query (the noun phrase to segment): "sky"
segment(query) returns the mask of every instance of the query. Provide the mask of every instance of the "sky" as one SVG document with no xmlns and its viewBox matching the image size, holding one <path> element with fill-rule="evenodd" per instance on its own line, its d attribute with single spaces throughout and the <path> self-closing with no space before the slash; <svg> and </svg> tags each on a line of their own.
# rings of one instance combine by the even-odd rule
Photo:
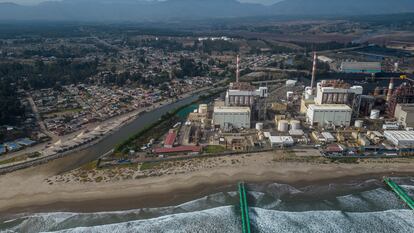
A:
<svg viewBox="0 0 414 233">
<path fill-rule="evenodd" d="M 12 2 L 24 5 L 35 5 L 41 2 L 47 1 L 51 1 L 49 0 L 0 0 L 0 2 Z M 261 3 L 267 5 L 280 1 L 282 0 L 239 0 L 240 2 L 244 2 Z M 54 0 L 56 1 L 58 0 Z"/>
</svg>

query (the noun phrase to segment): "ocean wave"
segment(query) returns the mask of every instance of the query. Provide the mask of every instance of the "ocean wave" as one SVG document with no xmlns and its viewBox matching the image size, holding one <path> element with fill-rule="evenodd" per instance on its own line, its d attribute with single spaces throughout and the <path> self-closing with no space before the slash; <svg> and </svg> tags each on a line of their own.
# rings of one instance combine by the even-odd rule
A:
<svg viewBox="0 0 414 233">
<path fill-rule="evenodd" d="M 377 212 L 353 213 L 338 211 L 317 211 L 295 212 L 268 210 L 260 208 L 251 208 L 250 212 L 252 228 L 255 232 L 263 233 L 318 232 L 340 233 L 344 232 L 375 233 L 387 233 L 391 232 L 400 233 L 412 233 L 414 228 L 414 213 L 410 210 L 392 210 Z M 240 225 L 240 219 L 237 212 L 233 206 L 225 206 L 201 211 L 163 216 L 152 219 L 131 221 L 113 224 L 105 224 L 97 226 L 85 227 L 76 227 L 59 230 L 52 230 L 46 232 L 61 233 L 115 233 L 119 232 L 156 233 L 191 233 L 195 232 L 202 233 L 237 233 L 241 232 Z"/>
<path fill-rule="evenodd" d="M 377 180 L 366 181 L 344 184 L 313 185 L 299 188 L 284 184 L 256 184 L 248 186 L 248 199 L 251 210 L 252 223 L 258 232 L 387 232 L 414 232 L 413 211 L 407 211 L 403 203 L 396 195 Z M 169 232 L 240 232 L 240 219 L 238 215 L 238 193 L 233 191 L 213 194 L 175 206 L 156 208 L 145 208 L 132 210 L 90 213 L 69 213 L 63 212 L 31 214 L 24 216 L 19 216 L 0 224 L 0 232 L 17 232 L 26 233 L 49 232 Z M 401 179 L 397 181 L 410 195 L 414 196 L 414 179 Z M 390 230 L 394 226 L 392 231 L 381 231 L 385 229 Z M 372 225 L 372 229 L 364 225 Z"/>
<path fill-rule="evenodd" d="M 255 229 L 259 232 L 270 233 L 300 232 L 303 233 L 309 232 L 332 233 L 346 233 L 350 232 L 367 233 L 388 233 L 392 232 L 399 233 L 412 233 L 414 229 L 414 213 L 410 210 L 392 210 L 377 212 L 368 212 L 364 213 L 354 212 L 353 213 L 338 211 L 317 211 L 295 212 L 289 212 L 269 210 L 255 208 L 253 221 Z"/>
<path fill-rule="evenodd" d="M 152 219 L 131 221 L 127 222 L 89 227 L 79 227 L 57 231 L 50 231 L 48 232 L 63 233 L 78 233 L 82 232 L 95 233 L 126 233 L 130 232 L 155 233 L 165 232 L 168 233 L 182 233 L 186 232 L 190 233 L 197 232 L 201 233 L 226 232 L 240 232 L 241 230 L 232 206 L 225 206 L 202 211 L 170 215 L 160 217 Z"/>
</svg>

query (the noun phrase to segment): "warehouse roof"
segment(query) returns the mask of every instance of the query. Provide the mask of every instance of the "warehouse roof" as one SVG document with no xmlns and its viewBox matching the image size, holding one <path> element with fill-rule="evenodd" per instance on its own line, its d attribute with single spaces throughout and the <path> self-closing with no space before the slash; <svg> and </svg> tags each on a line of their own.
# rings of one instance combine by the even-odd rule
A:
<svg viewBox="0 0 414 233">
<path fill-rule="evenodd" d="M 408 112 L 414 112 L 414 104 L 410 103 L 406 104 L 398 104 L 401 108 L 403 111 Z"/>
<path fill-rule="evenodd" d="M 398 141 L 413 141 L 414 143 L 414 131 L 385 131 L 384 134 L 384 136 L 389 137 Z"/>
<path fill-rule="evenodd" d="M 381 63 L 379 62 L 342 62 L 341 67 L 343 69 L 348 69 L 369 70 L 381 70 Z"/>
<path fill-rule="evenodd" d="M 243 113 L 248 113 L 250 112 L 250 108 L 248 107 L 228 107 L 223 106 L 219 107 L 214 107 L 214 112 L 227 113 L 236 113 L 234 112 Z"/>
<path fill-rule="evenodd" d="M 294 144 L 294 139 L 290 136 L 271 136 L 269 139 L 272 144 Z"/>
<path fill-rule="evenodd" d="M 318 110 L 332 110 L 330 109 L 339 110 L 347 110 L 351 111 L 352 110 L 348 105 L 342 104 L 327 104 L 319 105 L 311 104 L 310 106 L 309 104 L 309 109 Z"/>
<path fill-rule="evenodd" d="M 168 133 L 168 134 L 165 140 L 164 145 L 171 146 L 173 145 L 176 139 L 177 135 L 175 132 L 172 132 Z"/>
</svg>

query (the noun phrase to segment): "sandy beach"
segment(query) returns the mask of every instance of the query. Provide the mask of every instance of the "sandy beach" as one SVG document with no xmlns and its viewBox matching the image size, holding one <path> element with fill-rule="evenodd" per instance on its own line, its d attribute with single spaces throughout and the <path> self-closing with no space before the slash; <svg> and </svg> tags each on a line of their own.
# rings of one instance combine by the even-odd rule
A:
<svg viewBox="0 0 414 233">
<path fill-rule="evenodd" d="M 292 184 L 301 183 L 328 182 L 332 180 L 363 178 L 377 178 L 386 175 L 414 175 L 414 159 L 387 159 L 365 160 L 350 164 L 328 162 L 320 157 L 308 158 L 304 159 L 300 156 L 288 155 L 281 151 L 256 154 L 197 159 L 174 162 L 169 162 L 141 171 L 139 165 L 119 168 L 98 170 L 82 168 L 62 173 L 62 169 L 65 165 L 65 159 L 58 160 L 36 167 L 14 172 L 0 177 L 0 216 L 6 216 L 18 213 L 25 213 L 57 211 L 70 211 L 87 212 L 116 210 L 173 205 L 216 192 L 234 189 L 236 183 L 241 180 L 248 182 L 280 182 Z"/>
</svg>

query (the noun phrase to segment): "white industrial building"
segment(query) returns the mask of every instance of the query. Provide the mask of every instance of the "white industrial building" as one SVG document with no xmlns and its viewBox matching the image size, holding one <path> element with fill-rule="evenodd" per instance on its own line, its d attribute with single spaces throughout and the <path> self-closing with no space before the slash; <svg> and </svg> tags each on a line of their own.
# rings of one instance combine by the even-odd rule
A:
<svg viewBox="0 0 414 233">
<path fill-rule="evenodd" d="M 397 104 L 394 115 L 398 123 L 404 127 L 404 128 L 409 127 L 414 127 L 414 104 Z"/>
<path fill-rule="evenodd" d="M 213 124 L 215 125 L 219 125 L 221 129 L 228 130 L 234 128 L 250 128 L 251 120 L 251 111 L 249 107 L 238 107 L 220 106 L 216 106 L 215 108 L 214 106 L 213 119 Z"/>
<path fill-rule="evenodd" d="M 226 106 L 251 106 L 253 105 L 256 98 L 266 98 L 268 95 L 268 88 L 266 87 L 259 87 L 259 89 L 254 90 L 254 87 L 247 83 L 233 83 L 235 84 L 231 84 L 229 90 L 228 89 L 226 93 L 225 102 Z"/>
<path fill-rule="evenodd" d="M 351 86 L 345 83 L 335 80 L 333 81 L 322 81 L 317 84 L 317 94 L 315 100 L 315 104 L 344 104 L 351 105 L 356 95 L 362 95 L 363 91 L 363 86 Z"/>
<path fill-rule="evenodd" d="M 385 138 L 396 146 L 401 147 L 414 147 L 414 131 L 384 131 L 384 134 Z"/>
<path fill-rule="evenodd" d="M 307 110 L 307 114 L 306 118 L 308 124 L 313 125 L 317 125 L 322 127 L 331 125 L 338 126 L 346 126 L 346 127 L 350 126 L 352 113 L 352 109 L 348 105 L 342 104 L 330 104 L 318 105 L 310 104 Z"/>
<path fill-rule="evenodd" d="M 294 139 L 290 136 L 270 136 L 269 139 L 272 147 L 278 147 L 289 146 L 293 146 L 294 144 Z"/>
<path fill-rule="evenodd" d="M 317 56 L 317 59 L 322 62 L 329 63 L 333 63 L 334 61 L 334 60 L 326 56 L 320 55 L 321 56 Z"/>
<path fill-rule="evenodd" d="M 323 138 L 324 138 L 326 143 L 331 143 L 336 141 L 335 137 L 329 132 L 322 132 L 321 134 Z"/>
</svg>

